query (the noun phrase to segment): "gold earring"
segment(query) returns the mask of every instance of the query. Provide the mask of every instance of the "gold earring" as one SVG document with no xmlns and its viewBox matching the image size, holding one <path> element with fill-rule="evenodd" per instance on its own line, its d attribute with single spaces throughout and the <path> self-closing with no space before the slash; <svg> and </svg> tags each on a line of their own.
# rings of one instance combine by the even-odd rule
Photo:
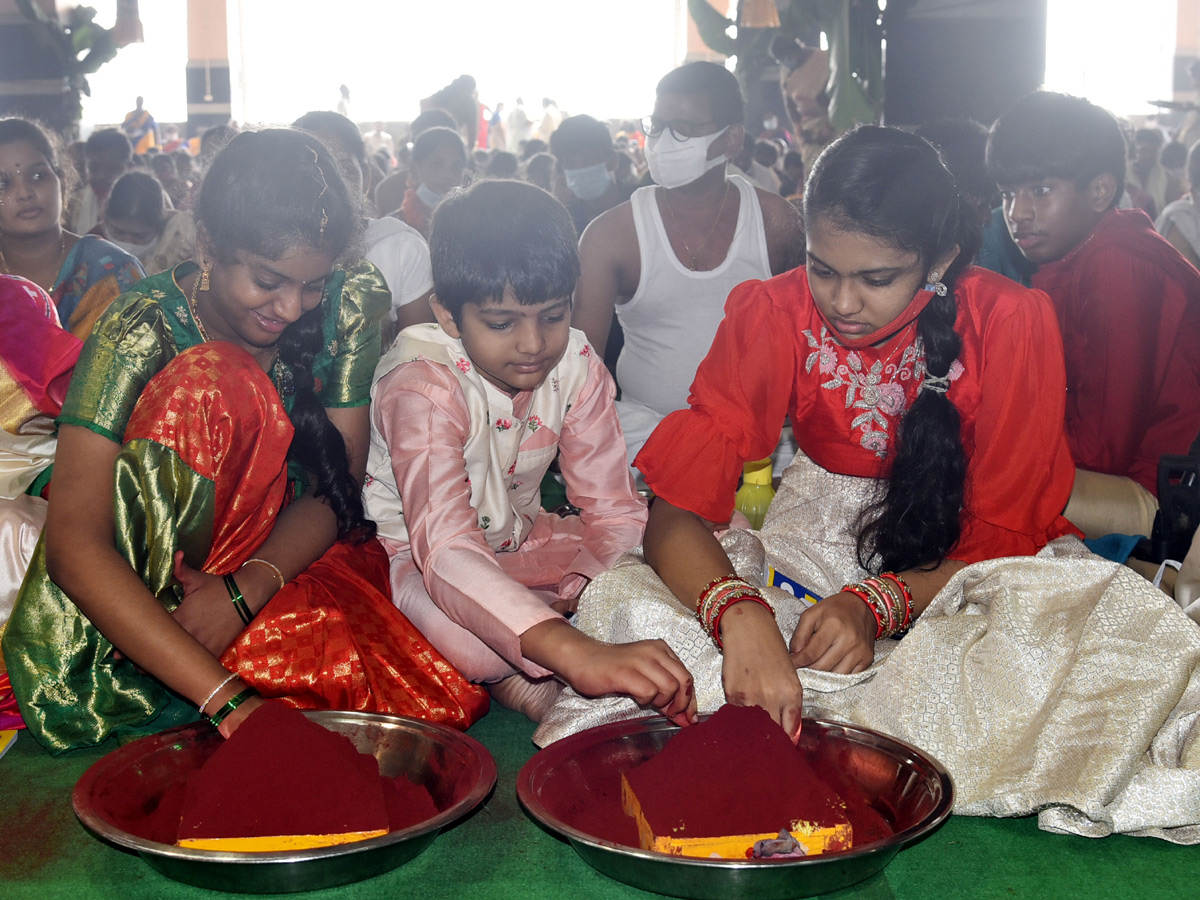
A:
<svg viewBox="0 0 1200 900">
<path fill-rule="evenodd" d="M 206 292 L 210 290 L 210 271 L 211 269 L 209 264 L 206 260 L 203 264 L 199 284 L 199 290 L 202 292 Z"/>
</svg>

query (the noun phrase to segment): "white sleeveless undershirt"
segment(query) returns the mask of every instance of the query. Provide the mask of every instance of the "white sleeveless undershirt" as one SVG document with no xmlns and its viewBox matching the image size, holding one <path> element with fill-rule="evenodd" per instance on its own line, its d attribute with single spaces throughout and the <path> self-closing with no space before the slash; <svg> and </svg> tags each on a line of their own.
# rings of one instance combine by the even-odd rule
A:
<svg viewBox="0 0 1200 900">
<path fill-rule="evenodd" d="M 655 198 L 656 186 L 641 187 L 632 195 L 631 202 L 640 255 L 641 272 L 637 290 L 629 301 L 616 305 L 616 313 L 624 333 L 624 346 L 618 360 L 616 373 L 623 397 L 638 401 L 662 415 L 687 406 L 687 396 L 697 368 L 708 351 L 724 313 L 724 305 L 729 292 L 742 281 L 772 277 L 761 208 L 752 184 L 735 174 L 728 179 L 740 192 L 738 223 L 726 259 L 713 271 L 690 271 L 672 250 Z"/>
</svg>

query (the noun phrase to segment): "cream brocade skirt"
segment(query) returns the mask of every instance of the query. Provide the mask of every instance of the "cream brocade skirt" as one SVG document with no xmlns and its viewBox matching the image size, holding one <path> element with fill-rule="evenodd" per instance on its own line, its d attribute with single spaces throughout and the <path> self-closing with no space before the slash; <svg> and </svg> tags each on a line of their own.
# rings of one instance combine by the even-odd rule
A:
<svg viewBox="0 0 1200 900">
<path fill-rule="evenodd" d="M 1034 556 L 991 560 L 966 567 L 947 584 L 903 641 L 880 641 L 871 668 L 853 676 L 800 669 L 807 714 L 872 728 L 919 746 L 942 762 L 955 778 L 957 814 L 991 816 L 1038 815 L 1041 829 L 1097 837 L 1118 833 L 1153 836 L 1184 844 L 1200 843 L 1200 627 L 1166 596 L 1129 569 L 1091 554 L 1076 538 L 1060 538 Z M 787 472 L 761 532 L 728 531 L 720 539 L 740 575 L 761 584 L 766 563 L 824 597 L 861 576 L 849 527 L 875 487 L 872 480 L 832 474 L 799 455 Z M 592 637 L 613 643 L 663 637 L 693 674 L 700 712 L 711 712 L 722 704 L 721 657 L 691 611 L 678 602 L 642 558 L 638 547 L 592 583 L 583 596 L 574 624 Z M 584 698 L 568 688 L 533 736 L 540 747 L 587 727 L 650 713 L 624 697 Z M 784 639 L 791 638 L 802 604 L 782 590 L 767 587 Z"/>
</svg>

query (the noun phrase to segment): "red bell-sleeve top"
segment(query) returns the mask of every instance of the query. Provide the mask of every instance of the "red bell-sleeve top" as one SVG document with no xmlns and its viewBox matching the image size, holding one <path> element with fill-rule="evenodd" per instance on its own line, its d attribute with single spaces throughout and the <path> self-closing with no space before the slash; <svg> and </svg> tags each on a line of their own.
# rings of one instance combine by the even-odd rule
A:
<svg viewBox="0 0 1200 900">
<path fill-rule="evenodd" d="M 899 422 L 917 395 L 924 373 L 923 351 L 913 322 L 879 346 L 850 351 L 836 341 L 816 310 L 803 267 L 769 280 L 739 284 L 727 301 L 725 318 L 691 388 L 690 407 L 667 416 L 634 461 L 657 496 L 713 522 L 726 522 L 732 513 L 734 493 L 744 462 L 768 457 L 775 448 L 786 416 L 790 415 L 799 448 L 828 471 L 855 476 L 886 477 Z M 975 267 L 958 279 L 956 330 L 963 341 L 948 394 L 961 416 L 961 435 L 968 462 L 961 538 L 948 556 L 968 562 L 1033 553 L 1057 536 L 1079 533 L 1061 514 L 1073 486 L 1074 466 L 1064 434 L 1065 375 L 1061 340 L 1047 296 Z"/>
</svg>

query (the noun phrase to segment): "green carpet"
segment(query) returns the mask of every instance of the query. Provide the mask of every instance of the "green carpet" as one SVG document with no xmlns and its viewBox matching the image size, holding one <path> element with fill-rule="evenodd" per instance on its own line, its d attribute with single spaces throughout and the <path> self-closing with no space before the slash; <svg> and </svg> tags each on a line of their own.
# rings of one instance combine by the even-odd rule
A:
<svg viewBox="0 0 1200 900">
<path fill-rule="evenodd" d="M 833 896 L 869 900 L 953 900 L 964 898 L 1076 898 L 1121 900 L 1192 897 L 1200 887 L 1200 848 L 1175 846 L 1159 840 L 1123 837 L 1094 840 L 1040 833 L 1033 818 L 1007 820 L 955 817 L 924 842 L 901 853 L 879 877 Z M 420 857 L 385 875 L 345 887 L 299 895 L 313 900 L 383 898 L 487 900 L 615 900 L 656 897 L 611 880 L 590 869 L 567 844 L 544 831 L 525 815 L 515 796 L 516 774 L 532 753 L 532 724 L 505 709 L 496 708 L 469 732 L 492 751 L 500 774 L 493 797 L 471 817 L 444 833 Z M 89 898 L 189 900 L 216 896 L 213 892 L 179 884 L 157 874 L 136 856 L 98 842 L 77 823 L 69 803 L 72 786 L 85 769 L 113 746 L 53 759 L 46 754 L 25 734 L 0 761 L 0 899 L 85 900 Z"/>
</svg>

